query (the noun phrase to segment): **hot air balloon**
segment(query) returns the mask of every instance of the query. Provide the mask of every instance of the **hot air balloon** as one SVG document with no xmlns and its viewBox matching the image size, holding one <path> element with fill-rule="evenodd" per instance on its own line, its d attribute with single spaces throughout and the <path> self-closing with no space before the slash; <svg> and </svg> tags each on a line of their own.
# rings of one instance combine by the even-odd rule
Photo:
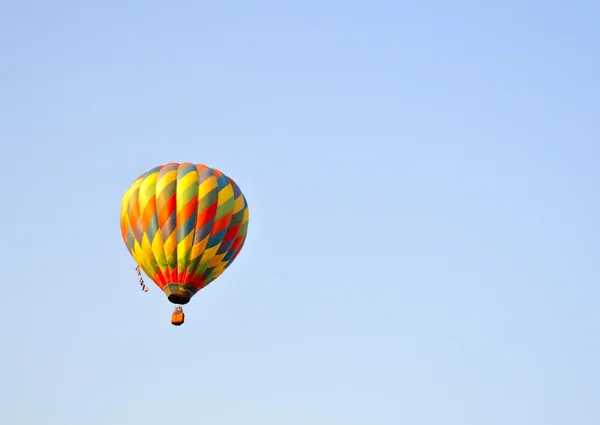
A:
<svg viewBox="0 0 600 425">
<path fill-rule="evenodd" d="M 120 222 L 122 237 L 130 253 L 143 272 L 163 291 L 170 302 L 177 305 L 172 316 L 172 323 L 178 326 L 184 323 L 184 315 L 181 306 L 188 303 L 195 294 L 219 277 L 233 262 L 241 251 L 246 239 L 249 217 L 248 205 L 245 197 L 236 183 L 220 171 L 205 165 L 185 162 L 162 165 L 153 168 L 139 176 L 126 191 L 121 204 Z"/>
</svg>

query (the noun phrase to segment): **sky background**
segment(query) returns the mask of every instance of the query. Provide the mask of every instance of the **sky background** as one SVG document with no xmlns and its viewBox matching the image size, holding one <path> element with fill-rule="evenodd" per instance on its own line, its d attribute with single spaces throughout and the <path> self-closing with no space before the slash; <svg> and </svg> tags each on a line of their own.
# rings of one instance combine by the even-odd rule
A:
<svg viewBox="0 0 600 425">
<path fill-rule="evenodd" d="M 290 1 L 77 1 L 0 1 L 0 142 L 2 149 L 1 257 L 5 258 L 0 306 L 0 423 L 15 425 L 255 424 L 266 425 L 596 425 L 600 423 L 599 257 L 600 215 L 600 4 L 596 1 Z M 155 286 L 143 294 L 119 229 L 119 205 L 126 188 L 145 170 L 171 161 L 205 163 L 235 178 L 248 199 L 251 216 L 247 244 L 231 268 L 186 305 L 186 324 L 178 329 L 169 324 L 172 306 Z"/>
</svg>

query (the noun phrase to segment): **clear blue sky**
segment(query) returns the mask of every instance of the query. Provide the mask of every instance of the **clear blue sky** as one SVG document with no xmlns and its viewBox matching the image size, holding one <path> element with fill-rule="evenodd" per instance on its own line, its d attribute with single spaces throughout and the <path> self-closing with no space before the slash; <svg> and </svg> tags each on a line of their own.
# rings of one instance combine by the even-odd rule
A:
<svg viewBox="0 0 600 425">
<path fill-rule="evenodd" d="M 162 425 L 166 423 L 229 425 L 596 425 L 600 423 L 599 262 L 600 210 L 600 4 L 596 1 L 362 1 L 253 1 L 205 2 L 4 0 L 0 7 L 0 141 L 2 148 L 3 291 L 0 300 L 0 423 L 15 425 Z M 206 163 L 234 177 L 248 198 L 251 214 L 248 241 L 234 265 L 186 306 L 187 324 L 177 329 L 169 323 L 172 306 L 158 289 L 141 293 L 131 258 L 120 237 L 119 211 L 122 194 L 142 171 L 169 161 Z"/>
</svg>

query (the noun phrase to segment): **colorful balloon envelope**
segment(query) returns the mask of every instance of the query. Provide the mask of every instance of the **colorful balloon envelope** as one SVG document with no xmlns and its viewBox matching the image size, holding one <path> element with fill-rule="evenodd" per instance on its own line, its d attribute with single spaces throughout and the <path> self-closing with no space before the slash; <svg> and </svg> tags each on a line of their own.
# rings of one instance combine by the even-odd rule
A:
<svg viewBox="0 0 600 425">
<path fill-rule="evenodd" d="M 166 295 L 169 301 L 175 304 L 187 304 L 195 294 L 216 279 L 230 266 L 241 251 L 246 239 L 249 220 L 248 204 L 238 185 L 221 171 L 200 164 L 184 163 L 170 163 L 155 167 L 139 176 L 127 190 L 122 200 L 120 225 L 123 239 L 131 255 L 144 272 Z"/>
</svg>

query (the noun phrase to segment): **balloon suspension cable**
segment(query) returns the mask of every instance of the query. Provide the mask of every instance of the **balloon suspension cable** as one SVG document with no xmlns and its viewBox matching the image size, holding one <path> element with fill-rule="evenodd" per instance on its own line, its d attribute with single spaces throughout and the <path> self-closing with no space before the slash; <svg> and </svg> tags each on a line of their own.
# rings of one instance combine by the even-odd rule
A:
<svg viewBox="0 0 600 425">
<path fill-rule="evenodd" d="M 149 288 L 149 287 L 146 286 L 143 280 L 142 273 L 141 275 L 141 270 L 139 265 L 137 265 L 136 268 L 137 275 L 139 276 L 139 283 L 142 288 L 143 292 L 148 292 Z"/>
</svg>

